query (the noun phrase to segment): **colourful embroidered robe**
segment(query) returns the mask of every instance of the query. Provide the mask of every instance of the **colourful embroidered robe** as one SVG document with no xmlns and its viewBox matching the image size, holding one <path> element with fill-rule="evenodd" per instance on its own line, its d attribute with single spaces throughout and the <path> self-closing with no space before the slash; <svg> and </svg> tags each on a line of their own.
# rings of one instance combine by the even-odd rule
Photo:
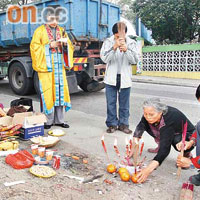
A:
<svg viewBox="0 0 200 200">
<path fill-rule="evenodd" d="M 65 106 L 65 110 L 68 111 L 71 107 L 69 92 L 68 85 L 66 77 L 66 69 L 71 69 L 73 66 L 73 46 L 66 32 L 63 36 L 64 29 L 57 25 L 56 32 L 56 41 L 63 37 L 64 38 L 68 38 L 67 43 L 67 52 L 64 52 L 63 49 L 58 48 L 56 49 L 50 49 L 50 42 L 54 39 L 50 27 L 47 25 L 42 25 L 35 30 L 30 46 L 31 55 L 32 59 L 32 64 L 33 68 L 38 74 L 42 101 L 43 107 L 45 114 L 49 114 L 53 112 L 54 106 Z"/>
</svg>

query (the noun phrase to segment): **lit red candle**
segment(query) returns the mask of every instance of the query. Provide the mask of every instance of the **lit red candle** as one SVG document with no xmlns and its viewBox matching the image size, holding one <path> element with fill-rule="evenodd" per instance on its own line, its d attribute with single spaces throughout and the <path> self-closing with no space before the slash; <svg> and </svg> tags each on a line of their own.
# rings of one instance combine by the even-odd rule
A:
<svg viewBox="0 0 200 200">
<path fill-rule="evenodd" d="M 105 152 L 106 154 L 107 152 L 107 151 L 104 141 L 104 134 L 101 139 L 102 145 Z"/>
<path fill-rule="evenodd" d="M 107 150 L 104 142 L 104 134 L 101 139 L 101 141 L 104 151 L 109 162 L 110 162 L 110 160 L 108 156 Z"/>
</svg>

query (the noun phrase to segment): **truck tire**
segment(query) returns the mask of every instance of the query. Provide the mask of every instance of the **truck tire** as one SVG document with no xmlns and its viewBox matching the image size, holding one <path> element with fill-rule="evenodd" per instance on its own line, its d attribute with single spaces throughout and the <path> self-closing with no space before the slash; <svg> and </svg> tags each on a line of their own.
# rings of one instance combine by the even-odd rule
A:
<svg viewBox="0 0 200 200">
<path fill-rule="evenodd" d="M 79 77 L 78 76 L 79 80 L 79 86 L 83 91 L 88 92 L 89 92 L 87 88 L 88 85 L 91 81 L 92 83 L 92 80 L 88 74 L 87 72 L 83 71 L 79 74 L 77 74 Z"/>
<path fill-rule="evenodd" d="M 81 74 L 78 75 L 81 76 L 82 81 L 81 82 L 80 84 L 79 82 L 79 86 L 83 91 L 88 92 L 96 92 L 101 90 L 105 88 L 105 85 L 102 81 L 101 83 L 97 81 L 92 79 L 87 73 L 83 71 Z M 79 78 L 80 80 L 80 77 Z"/>
<path fill-rule="evenodd" d="M 9 83 L 13 92 L 19 95 L 23 95 L 32 94 L 35 92 L 34 89 L 33 84 L 33 80 L 32 78 L 28 78 L 25 70 L 23 65 L 19 62 L 13 62 L 9 68 L 8 79 L 9 77 Z"/>
<path fill-rule="evenodd" d="M 79 84 L 79 87 L 85 92 L 89 92 L 87 88 L 88 84 L 87 82 L 83 81 Z"/>
<path fill-rule="evenodd" d="M 34 83 L 34 87 L 36 92 L 39 98 L 41 94 L 40 91 L 39 80 L 37 72 L 34 72 L 34 79 L 33 77 Z"/>
</svg>

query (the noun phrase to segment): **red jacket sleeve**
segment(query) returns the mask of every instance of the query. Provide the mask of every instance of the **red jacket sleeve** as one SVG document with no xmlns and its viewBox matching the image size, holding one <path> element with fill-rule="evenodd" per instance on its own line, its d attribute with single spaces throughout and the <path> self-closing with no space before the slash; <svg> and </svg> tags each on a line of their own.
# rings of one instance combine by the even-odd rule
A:
<svg viewBox="0 0 200 200">
<path fill-rule="evenodd" d="M 195 131 L 190 138 L 190 140 L 194 140 L 196 146 L 197 140 L 197 132 Z"/>
<path fill-rule="evenodd" d="M 191 160 L 193 164 L 195 167 L 200 169 L 200 156 L 198 156 L 194 158 L 191 158 Z"/>
</svg>

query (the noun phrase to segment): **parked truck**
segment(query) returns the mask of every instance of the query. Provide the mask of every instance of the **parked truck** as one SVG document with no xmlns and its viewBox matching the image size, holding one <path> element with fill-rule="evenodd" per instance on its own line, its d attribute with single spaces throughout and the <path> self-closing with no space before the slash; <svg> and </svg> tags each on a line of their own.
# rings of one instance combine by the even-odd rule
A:
<svg viewBox="0 0 200 200">
<path fill-rule="evenodd" d="M 103 78 L 105 67 L 100 58 L 100 48 L 104 39 L 108 37 L 112 34 L 112 28 L 113 24 L 120 20 L 120 10 L 118 6 L 106 2 L 102 2 L 102 0 L 44 0 L 31 5 L 36 5 L 38 15 L 40 16 L 42 9 L 50 5 L 59 5 L 67 9 L 68 19 L 66 23 L 61 25 L 65 29 L 75 46 L 74 59 L 74 65 L 73 69 L 67 72 L 67 76 L 70 92 L 70 93 L 74 93 L 78 91 L 78 86 L 85 91 L 97 91 L 103 88 L 105 86 L 101 82 Z M 9 23 L 7 19 L 7 12 L 0 13 L 0 80 L 8 76 L 10 86 L 15 93 L 19 95 L 24 95 L 32 93 L 35 91 L 39 94 L 39 85 L 37 73 L 32 69 L 32 61 L 30 55 L 30 43 L 34 32 L 37 27 L 41 25 L 41 23 L 30 23 L 31 18 L 27 24 L 21 22 L 19 23 Z"/>
</svg>

